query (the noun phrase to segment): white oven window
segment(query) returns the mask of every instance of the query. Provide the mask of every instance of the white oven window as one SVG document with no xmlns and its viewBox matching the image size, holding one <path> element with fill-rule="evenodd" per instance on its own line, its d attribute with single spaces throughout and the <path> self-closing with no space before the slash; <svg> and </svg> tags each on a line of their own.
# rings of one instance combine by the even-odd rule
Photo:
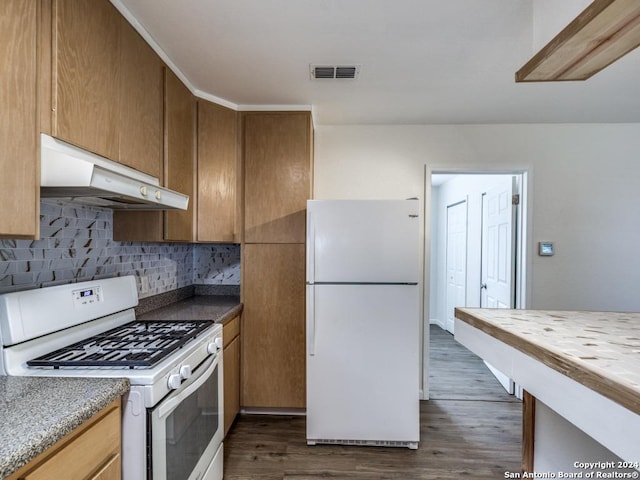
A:
<svg viewBox="0 0 640 480">
<path fill-rule="evenodd" d="M 213 439 L 219 427 L 217 389 L 218 371 L 217 367 L 212 377 L 200 388 L 184 400 L 166 419 L 166 462 L 167 480 L 187 479 L 202 455 L 206 447 Z"/>
<path fill-rule="evenodd" d="M 198 380 L 185 382 L 181 388 L 155 408 L 152 414 L 152 450 L 153 480 L 186 480 L 201 477 L 202 472 L 209 466 L 222 440 L 222 426 L 221 391 L 222 381 L 219 364 L 216 362 L 208 366 L 199 368 L 193 375 L 200 373 Z M 198 371 L 205 369 L 204 373 Z"/>
</svg>

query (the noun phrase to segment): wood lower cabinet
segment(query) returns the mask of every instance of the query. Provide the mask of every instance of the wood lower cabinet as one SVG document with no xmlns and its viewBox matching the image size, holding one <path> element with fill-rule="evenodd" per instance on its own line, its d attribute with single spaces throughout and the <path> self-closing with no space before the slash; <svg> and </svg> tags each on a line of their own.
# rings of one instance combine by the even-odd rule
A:
<svg viewBox="0 0 640 480">
<path fill-rule="evenodd" d="M 311 192 L 312 140 L 313 142 L 311 112 L 252 112 L 243 114 L 244 180 L 244 241 L 248 243 L 305 243 L 306 202 Z"/>
<path fill-rule="evenodd" d="M 224 368 L 224 434 L 226 435 L 240 410 L 240 317 L 238 316 L 224 324 L 223 331 L 223 340 L 224 348 L 223 352 Z"/>
<path fill-rule="evenodd" d="M 239 192 L 240 169 L 238 151 L 238 115 L 236 111 L 204 100 L 198 100 L 197 149 L 197 171 L 198 175 L 197 202 L 197 240 L 201 242 L 239 242 Z"/>
<path fill-rule="evenodd" d="M 110 2 L 103 0 L 52 0 L 53 30 L 52 73 L 53 86 L 52 105 L 52 135 L 56 137 L 111 159 L 118 160 L 118 122 L 120 78 L 120 14 Z"/>
<path fill-rule="evenodd" d="M 0 18 L 0 56 L 3 60 L 3 67 L 0 71 L 0 103 L 2 110 L 0 117 L 0 207 L 0 238 L 37 238 L 39 234 L 39 162 L 37 158 L 38 149 L 37 128 L 37 37 L 39 10 L 39 2 L 19 0 L 3 0 Z"/>
<path fill-rule="evenodd" d="M 101 470 L 97 472 L 94 476 L 90 477 L 90 480 L 120 480 L 122 477 L 122 465 L 121 458 L 119 455 L 112 458 Z"/>
<path fill-rule="evenodd" d="M 121 400 L 119 399 L 102 410 L 37 457 L 28 464 L 10 476 L 7 480 L 45 480 L 56 479 L 77 480 L 121 480 Z"/>
<path fill-rule="evenodd" d="M 242 406 L 252 408 L 302 408 L 306 407 L 305 392 L 306 388 L 305 351 L 305 244 L 245 244 L 243 254 L 243 298 L 242 359 Z"/>
</svg>

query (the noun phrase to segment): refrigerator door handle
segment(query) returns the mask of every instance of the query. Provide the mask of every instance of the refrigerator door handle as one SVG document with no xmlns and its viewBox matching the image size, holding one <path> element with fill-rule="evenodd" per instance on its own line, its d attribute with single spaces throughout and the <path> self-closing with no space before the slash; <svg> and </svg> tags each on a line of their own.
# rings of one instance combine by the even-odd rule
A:
<svg viewBox="0 0 640 480">
<path fill-rule="evenodd" d="M 306 314 L 307 320 L 307 352 L 309 356 L 315 356 L 315 336 L 316 332 L 315 305 L 315 290 L 313 287 L 309 287 L 307 294 L 307 304 L 306 302 L 307 310 Z"/>
<path fill-rule="evenodd" d="M 307 249 L 306 253 L 307 257 L 307 284 L 314 284 L 315 274 L 315 226 L 313 220 L 313 213 L 309 210 L 307 220 L 308 224 L 307 241 Z"/>
</svg>

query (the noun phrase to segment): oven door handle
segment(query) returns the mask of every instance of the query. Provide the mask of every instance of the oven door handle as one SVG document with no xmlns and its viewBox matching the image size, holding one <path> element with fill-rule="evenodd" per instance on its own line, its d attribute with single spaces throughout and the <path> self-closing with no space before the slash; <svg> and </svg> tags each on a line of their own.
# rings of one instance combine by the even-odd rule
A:
<svg viewBox="0 0 640 480">
<path fill-rule="evenodd" d="M 200 371 L 202 373 L 196 377 L 191 377 L 190 382 L 183 387 L 175 391 L 174 395 L 169 398 L 160 404 L 157 411 L 159 418 L 163 418 L 179 405 L 184 399 L 190 395 L 209 379 L 215 369 L 218 365 L 218 361 L 219 355 L 213 355 L 207 359 L 196 372 Z"/>
</svg>

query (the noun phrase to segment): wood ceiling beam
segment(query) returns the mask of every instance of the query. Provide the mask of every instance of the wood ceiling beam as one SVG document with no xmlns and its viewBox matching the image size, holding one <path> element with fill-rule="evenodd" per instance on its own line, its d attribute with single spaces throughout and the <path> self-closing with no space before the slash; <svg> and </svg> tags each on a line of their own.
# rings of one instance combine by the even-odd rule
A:
<svg viewBox="0 0 640 480">
<path fill-rule="evenodd" d="M 515 74 L 516 82 L 568 81 L 587 79 L 640 45 L 640 0 L 595 0 Z"/>
</svg>

